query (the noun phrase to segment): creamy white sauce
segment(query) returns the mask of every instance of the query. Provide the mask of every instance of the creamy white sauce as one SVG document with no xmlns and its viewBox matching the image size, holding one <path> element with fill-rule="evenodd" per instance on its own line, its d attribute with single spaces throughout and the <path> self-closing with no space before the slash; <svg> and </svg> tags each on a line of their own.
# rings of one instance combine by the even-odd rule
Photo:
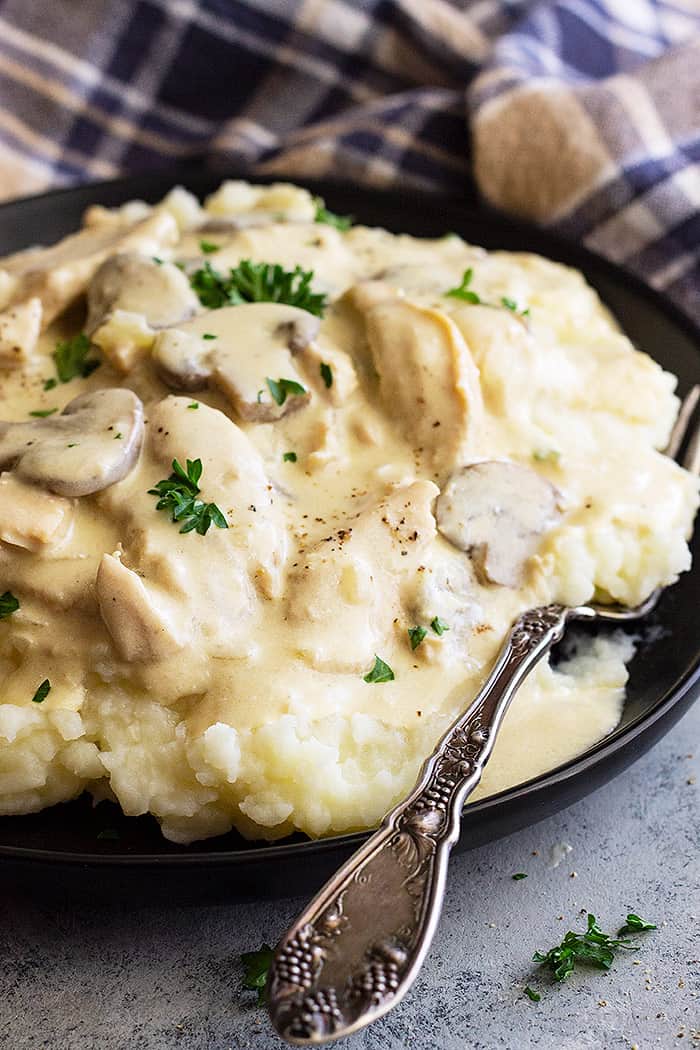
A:
<svg viewBox="0 0 700 1050">
<path fill-rule="evenodd" d="M 226 184 L 204 211 L 180 190 L 149 216 L 134 205 L 119 213 L 90 210 L 93 237 L 121 252 L 119 231 L 128 222 L 160 223 L 161 245 L 126 248 L 192 265 L 203 239 L 221 247 L 205 258 L 222 273 L 245 258 L 314 270 L 313 287 L 330 299 L 318 333 L 304 349 L 291 353 L 276 327 L 285 309 L 238 306 L 199 313 L 164 332 L 127 297 L 128 316 L 112 313 L 94 335 L 106 359 L 94 374 L 44 391 L 57 338 L 75 335 L 84 323 L 80 302 L 49 327 L 17 366 L 0 371 L 0 420 L 25 421 L 31 411 L 60 407 L 86 391 L 126 385 L 145 402 L 145 438 L 139 461 L 122 482 L 69 501 L 33 486 L 32 543 L 21 543 L 10 471 L 0 479 L 0 592 L 12 590 L 22 607 L 0 624 L 0 813 L 28 812 L 88 790 L 117 799 L 127 814 L 154 813 L 168 838 L 186 842 L 237 827 L 251 837 L 279 838 L 298 828 L 314 836 L 372 825 L 410 787 L 421 761 L 480 687 L 513 618 L 525 608 L 552 601 L 583 602 L 594 595 L 634 603 L 690 566 L 686 540 L 697 503 L 697 483 L 660 453 L 676 414 L 675 379 L 631 346 L 578 273 L 535 256 L 483 251 L 453 237 L 424 241 L 357 226 L 345 234 L 313 222 L 314 207 L 305 191 Z M 573 757 L 612 730 L 619 720 L 632 643 L 621 634 L 600 637 L 556 669 L 542 663 L 514 700 L 477 797 L 520 783 Z M 479 460 L 510 460 L 536 472 L 556 487 L 561 513 L 542 532 L 515 588 L 482 580 L 467 555 L 435 530 L 435 498 L 455 469 Z M 202 461 L 201 499 L 221 507 L 230 528 L 182 535 L 147 490 L 168 476 L 172 459 Z M 199 361 L 201 390 L 178 392 L 160 360 L 163 341 L 182 366 L 184 347 Z M 298 380 L 306 394 L 272 422 L 257 421 L 257 404 L 278 415 L 266 378 Z M 194 228 L 215 215 L 265 224 L 203 234 Z M 469 267 L 483 306 L 447 297 Z M 392 667 L 394 681 L 366 684 L 376 653 Z M 10 297 L 24 294 L 15 261 L 4 283 Z M 45 677 L 53 688 L 41 705 L 30 700 Z M 425 639 L 412 651 L 406 631 L 424 625 Z M 441 637 L 429 628 L 435 615 L 450 627 Z M 530 312 L 523 318 L 501 304 L 504 297 Z M 325 384 L 320 365 L 330 365 L 334 385 Z"/>
</svg>

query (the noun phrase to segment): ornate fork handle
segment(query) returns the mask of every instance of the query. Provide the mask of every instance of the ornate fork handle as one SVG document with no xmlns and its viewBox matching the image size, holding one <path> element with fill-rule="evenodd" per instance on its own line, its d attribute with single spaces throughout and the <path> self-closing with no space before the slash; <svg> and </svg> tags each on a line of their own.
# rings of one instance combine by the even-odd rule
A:
<svg viewBox="0 0 700 1050">
<path fill-rule="evenodd" d="M 359 849 L 317 895 L 278 944 L 268 979 L 267 995 L 272 1022 L 282 1038 L 294 1045 L 319 1044 L 346 1036 L 390 1010 L 408 991 L 430 946 L 440 912 L 450 851 L 458 838 L 463 802 L 479 782 L 507 708 L 521 681 L 563 633 L 569 617 L 593 611 L 552 605 L 526 611 L 516 620 L 484 686 L 467 711 L 454 722 L 425 764 L 411 794 L 387 814 L 376 833 Z"/>
</svg>

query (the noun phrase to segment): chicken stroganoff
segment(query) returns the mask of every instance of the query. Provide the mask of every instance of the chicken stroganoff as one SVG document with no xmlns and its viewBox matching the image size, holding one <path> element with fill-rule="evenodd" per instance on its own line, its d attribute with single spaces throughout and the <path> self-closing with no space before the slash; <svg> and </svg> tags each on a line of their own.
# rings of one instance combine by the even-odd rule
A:
<svg viewBox="0 0 700 1050">
<path fill-rule="evenodd" d="M 697 481 L 661 453 L 678 410 L 674 378 L 633 347 L 579 273 L 535 255 L 482 250 L 451 234 L 432 241 L 351 224 L 299 187 L 226 182 L 202 204 L 180 187 L 154 207 L 135 201 L 115 210 L 91 206 L 81 230 L 54 246 L 33 248 L 0 261 L 0 814 L 24 814 L 88 792 L 117 801 L 126 815 L 152 813 L 168 839 L 183 843 L 237 829 L 249 838 L 277 839 L 297 830 L 316 836 L 372 826 L 411 786 L 424 756 L 481 685 L 514 618 L 531 605 L 599 599 L 634 604 L 690 567 L 688 540 L 698 500 Z M 516 695 L 478 792 L 482 797 L 526 780 L 580 754 L 619 723 L 633 641 L 619 631 L 588 640 L 555 666 L 544 660 Z"/>
</svg>

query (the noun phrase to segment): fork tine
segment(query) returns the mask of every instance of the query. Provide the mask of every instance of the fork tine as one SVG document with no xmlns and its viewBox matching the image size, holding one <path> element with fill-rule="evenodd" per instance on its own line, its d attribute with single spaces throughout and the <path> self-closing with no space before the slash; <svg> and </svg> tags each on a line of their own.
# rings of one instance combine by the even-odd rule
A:
<svg viewBox="0 0 700 1050">
<path fill-rule="evenodd" d="M 667 456 L 675 459 L 680 449 L 686 434 L 691 418 L 700 399 L 700 384 L 696 384 L 689 391 L 683 400 L 675 423 L 670 436 L 668 445 L 664 451 Z M 691 467 L 684 463 L 687 469 L 691 470 Z M 697 433 L 693 441 L 697 442 Z M 698 473 L 697 468 L 691 472 Z"/>
<path fill-rule="evenodd" d="M 685 469 L 696 476 L 700 476 L 700 425 L 695 430 L 688 445 L 682 464 Z"/>
</svg>

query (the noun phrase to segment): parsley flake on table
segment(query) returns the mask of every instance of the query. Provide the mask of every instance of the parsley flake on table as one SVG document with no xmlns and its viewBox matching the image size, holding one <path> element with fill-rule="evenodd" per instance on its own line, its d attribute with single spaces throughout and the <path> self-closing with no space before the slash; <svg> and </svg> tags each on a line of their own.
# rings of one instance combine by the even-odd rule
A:
<svg viewBox="0 0 700 1050">
<path fill-rule="evenodd" d="M 6 619 L 20 608 L 20 602 L 12 592 L 8 590 L 0 595 L 0 619 Z"/>
<path fill-rule="evenodd" d="M 595 916 L 589 913 L 587 917 L 587 930 L 583 933 L 568 931 L 559 945 L 544 953 L 537 951 L 533 956 L 533 960 L 550 969 L 556 981 L 564 981 L 577 965 L 583 964 L 606 970 L 612 965 L 617 950 L 637 950 L 638 944 L 627 939 L 615 938 L 603 932 L 598 925 Z M 646 923 L 637 916 L 630 914 L 627 918 L 627 925 L 622 927 L 620 934 L 627 929 L 637 931 L 657 928 L 652 924 Z"/>
<path fill-rule="evenodd" d="M 435 616 L 431 621 L 430 626 L 434 633 L 441 636 L 450 629 L 449 625 L 440 619 L 439 616 Z"/>
<path fill-rule="evenodd" d="M 68 341 L 59 341 L 53 354 L 58 380 L 62 383 L 66 383 L 75 378 L 86 378 L 100 366 L 101 362 L 97 359 L 88 357 L 92 345 L 89 339 L 83 332 Z"/>
<path fill-rule="evenodd" d="M 272 397 L 279 406 L 284 404 L 288 396 L 296 396 L 306 394 L 306 389 L 303 385 L 296 381 L 284 378 L 276 380 L 266 377 L 266 382 Z"/>
<path fill-rule="evenodd" d="M 426 628 L 417 624 L 416 626 L 407 629 L 408 636 L 412 650 L 415 650 L 421 643 L 424 639 L 427 633 Z"/>
<path fill-rule="evenodd" d="M 32 698 L 32 702 L 36 703 L 40 703 L 44 701 L 48 695 L 51 689 L 51 682 L 46 678 L 39 686 Z"/>
<path fill-rule="evenodd" d="M 517 881 L 525 879 L 528 877 L 527 873 L 521 872 L 517 872 L 511 876 L 513 880 Z"/>
<path fill-rule="evenodd" d="M 649 931 L 657 929 L 657 925 L 646 921 L 642 919 L 637 915 L 633 913 L 628 913 L 625 924 L 618 930 L 617 936 L 621 937 L 628 933 Z"/>
<path fill-rule="evenodd" d="M 268 972 L 274 956 L 274 951 L 269 945 L 263 944 L 259 950 L 241 954 L 241 960 L 244 970 L 242 985 L 245 990 L 257 991 L 259 1004 L 265 1004 L 265 990 Z"/>
<path fill-rule="evenodd" d="M 186 471 L 176 458 L 172 462 L 172 472 L 168 479 L 161 481 L 152 489 L 148 490 L 148 494 L 160 496 L 155 509 L 171 512 L 171 520 L 175 523 L 181 523 L 180 534 L 195 531 L 201 535 L 205 535 L 212 524 L 221 529 L 228 529 L 228 524 L 219 507 L 214 503 L 205 503 L 195 498 L 200 493 L 199 483 L 202 472 L 202 464 L 200 459 L 186 461 Z"/>
<path fill-rule="evenodd" d="M 354 217 L 350 215 L 340 215 L 331 211 L 325 207 L 325 201 L 320 197 L 315 197 L 314 202 L 316 206 L 315 221 L 317 223 L 329 225 L 342 232 L 346 232 L 353 225 Z"/>
<path fill-rule="evenodd" d="M 190 277 L 191 286 L 198 296 L 202 305 L 210 309 L 255 302 L 275 302 L 297 307 L 318 316 L 322 316 L 326 303 L 325 294 L 314 292 L 310 284 L 314 276 L 314 271 L 304 271 L 298 264 L 292 271 L 287 271 L 280 264 L 255 263 L 248 259 L 241 261 L 236 268 L 231 268 L 227 276 L 214 269 L 208 261 Z"/>
<path fill-rule="evenodd" d="M 375 662 L 372 668 L 362 679 L 369 684 L 378 684 L 395 680 L 395 674 L 388 664 L 375 654 Z"/>
<path fill-rule="evenodd" d="M 320 363 L 320 374 L 327 389 L 333 385 L 333 374 L 330 366 L 326 363 Z"/>
<path fill-rule="evenodd" d="M 524 993 L 531 1001 L 535 1002 L 539 1002 L 541 999 L 541 995 L 534 990 L 529 986 L 525 986 Z"/>
</svg>

